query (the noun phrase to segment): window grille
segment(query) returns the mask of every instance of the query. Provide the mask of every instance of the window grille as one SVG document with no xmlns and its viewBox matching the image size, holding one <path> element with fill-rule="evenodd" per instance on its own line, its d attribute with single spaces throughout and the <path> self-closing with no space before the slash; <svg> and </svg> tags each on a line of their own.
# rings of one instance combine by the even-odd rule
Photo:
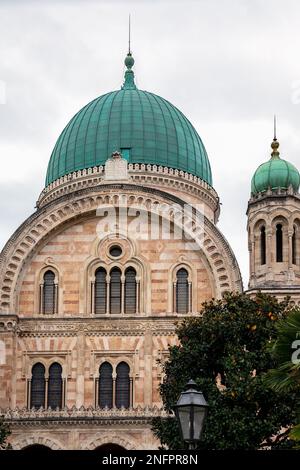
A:
<svg viewBox="0 0 300 470">
<path fill-rule="evenodd" d="M 187 314 L 189 311 L 189 292 L 188 277 L 188 273 L 186 269 L 182 268 L 177 271 L 176 294 L 176 309 L 177 313 L 183 314 Z"/>
<path fill-rule="evenodd" d="M 62 380 L 62 366 L 58 363 L 53 363 L 49 369 L 48 392 L 48 407 L 54 409 L 58 408 L 62 408 L 63 381 Z"/>
<path fill-rule="evenodd" d="M 48 270 L 44 275 L 43 294 L 43 313 L 46 314 L 55 314 L 56 300 L 55 277 L 55 275 L 52 271 Z"/>
<path fill-rule="evenodd" d="M 99 392 L 98 403 L 101 408 L 106 408 L 104 407 L 113 408 L 113 388 L 112 367 L 110 363 L 106 362 L 100 366 L 99 373 Z"/>
<path fill-rule="evenodd" d="M 36 408 L 45 407 L 45 368 L 43 364 L 37 362 L 32 368 L 31 390 L 30 403 L 30 408 Z"/>
<path fill-rule="evenodd" d="M 136 296 L 137 292 L 136 279 L 136 272 L 134 268 L 131 267 L 126 270 L 125 275 L 125 313 L 128 314 L 135 314 L 136 312 Z"/>
<path fill-rule="evenodd" d="M 95 288 L 95 314 L 105 314 L 106 312 L 106 299 L 107 293 L 106 276 L 106 272 L 104 268 L 100 268 L 96 271 Z"/>
<path fill-rule="evenodd" d="M 116 408 L 130 408 L 130 379 L 129 374 L 130 370 L 128 364 L 122 362 L 117 366 L 116 391 Z"/>
<path fill-rule="evenodd" d="M 110 313 L 113 314 L 120 314 L 121 312 L 121 271 L 117 268 L 113 268 L 110 273 Z"/>
</svg>

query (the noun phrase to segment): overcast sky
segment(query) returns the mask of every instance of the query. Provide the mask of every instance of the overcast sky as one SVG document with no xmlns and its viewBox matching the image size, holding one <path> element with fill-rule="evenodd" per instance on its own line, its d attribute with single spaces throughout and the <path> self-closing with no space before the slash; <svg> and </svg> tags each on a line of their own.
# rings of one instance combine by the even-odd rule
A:
<svg viewBox="0 0 300 470">
<path fill-rule="evenodd" d="M 185 0 L 178 1 L 150 0 L 127 1 L 107 0 L 0 0 L 0 157 L 1 161 L 0 182 L 0 249 L 16 228 L 34 209 L 35 203 L 43 186 L 50 154 L 61 131 L 73 115 L 89 101 L 102 94 L 120 88 L 124 71 L 123 61 L 127 50 L 128 13 L 132 18 L 132 48 L 135 61 L 136 82 L 139 88 L 151 91 L 169 100 L 187 116 L 197 129 L 206 147 L 212 167 L 214 187 L 220 196 L 222 208 L 219 226 L 234 250 L 241 268 L 245 287 L 248 282 L 248 258 L 246 228 L 246 211 L 252 175 L 258 165 L 269 158 L 274 112 L 278 117 L 278 137 L 282 156 L 300 168 L 300 2 L 296 0 Z"/>
</svg>

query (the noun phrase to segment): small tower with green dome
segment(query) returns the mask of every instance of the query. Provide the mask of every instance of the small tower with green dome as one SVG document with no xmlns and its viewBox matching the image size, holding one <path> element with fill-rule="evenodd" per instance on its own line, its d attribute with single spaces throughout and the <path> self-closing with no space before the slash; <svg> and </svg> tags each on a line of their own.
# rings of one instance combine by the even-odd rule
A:
<svg viewBox="0 0 300 470">
<path fill-rule="evenodd" d="M 276 295 L 279 299 L 283 299 L 286 295 L 292 295 L 300 300 L 300 197 L 299 193 L 300 179 L 299 171 L 293 164 L 280 157 L 279 144 L 275 131 L 271 147 L 271 158 L 259 166 L 252 177 L 251 186 L 251 194 L 247 209 L 248 223 L 248 240 L 250 267 L 249 291 L 254 293 L 259 290 Z"/>
<path fill-rule="evenodd" d="M 269 190 L 274 191 L 283 189 L 284 190 L 290 189 L 296 193 L 298 192 L 300 183 L 300 177 L 299 172 L 295 166 L 284 159 L 280 158 L 280 152 L 278 151 L 279 143 L 275 135 L 273 141 L 271 144 L 272 151 L 270 160 L 260 165 L 253 175 L 251 183 L 251 193 L 254 195 L 258 195 L 259 193 L 263 193 Z"/>
</svg>

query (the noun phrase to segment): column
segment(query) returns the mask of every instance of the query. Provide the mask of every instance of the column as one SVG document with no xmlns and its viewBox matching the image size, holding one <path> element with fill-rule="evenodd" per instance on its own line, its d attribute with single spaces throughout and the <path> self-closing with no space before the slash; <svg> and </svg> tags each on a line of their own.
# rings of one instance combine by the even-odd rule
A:
<svg viewBox="0 0 300 470">
<path fill-rule="evenodd" d="M 138 279 L 136 279 L 136 314 L 140 313 L 140 307 L 139 309 L 140 303 L 140 280 Z"/>
<path fill-rule="evenodd" d="M 253 239 L 250 243 L 250 271 L 251 277 L 254 277 L 255 275 L 255 242 Z"/>
<path fill-rule="evenodd" d="M 62 407 L 63 409 L 66 405 L 66 378 L 63 378 L 62 381 Z"/>
<path fill-rule="evenodd" d="M 16 371 L 17 369 L 17 365 L 18 361 L 17 356 L 16 350 L 17 352 L 17 346 L 18 334 L 16 330 L 16 328 L 15 327 L 13 331 L 12 342 L 12 371 Z M 12 373 L 11 382 L 11 408 L 16 408 L 17 400 L 17 375 L 16 373 Z"/>
<path fill-rule="evenodd" d="M 270 228 L 269 227 L 266 231 L 266 263 L 268 268 L 271 269 L 272 261 L 272 229 Z"/>
<path fill-rule="evenodd" d="M 129 403 L 130 408 L 133 408 L 133 379 L 134 378 L 130 377 L 130 405 Z"/>
<path fill-rule="evenodd" d="M 145 332 L 144 341 L 144 402 L 145 406 L 152 406 L 152 398 L 153 376 L 153 348 L 152 341 L 153 343 L 152 332 L 148 328 Z"/>
<path fill-rule="evenodd" d="M 54 314 L 57 314 L 58 312 L 58 283 L 55 283 L 54 286 Z"/>
<path fill-rule="evenodd" d="M 293 231 L 288 230 L 288 268 L 291 269 L 292 269 L 293 262 L 292 257 L 292 243 Z M 284 252 L 284 243 L 283 245 L 283 254 Z"/>
<path fill-rule="evenodd" d="M 125 277 L 122 273 L 121 278 L 121 312 L 122 316 L 124 314 L 125 302 Z"/>
<path fill-rule="evenodd" d="M 188 313 L 191 313 L 192 311 L 192 284 L 189 280 L 188 285 Z"/>
<path fill-rule="evenodd" d="M 112 408 L 115 408 L 116 406 L 116 375 L 114 372 L 112 376 L 113 382 L 113 393 Z"/>
<path fill-rule="evenodd" d="M 106 314 L 109 314 L 110 312 L 110 277 L 111 276 L 107 275 L 106 280 L 106 296 L 107 294 L 106 303 Z"/>
<path fill-rule="evenodd" d="M 30 404 L 31 396 L 31 380 L 30 378 L 27 382 L 27 408 L 30 409 L 31 403 Z"/>
<path fill-rule="evenodd" d="M 77 368 L 76 366 L 77 371 L 76 378 L 76 407 L 79 408 L 84 405 L 85 387 L 84 373 L 85 353 L 85 340 L 86 342 L 85 334 L 83 330 L 79 330 L 78 332 L 76 348 L 77 358 Z"/>
<path fill-rule="evenodd" d="M 173 283 L 173 313 L 176 313 L 177 309 L 176 300 L 176 285 L 177 285 L 176 281 L 174 282 Z"/>
<path fill-rule="evenodd" d="M 40 284 L 39 302 L 39 313 L 42 314 L 44 313 L 43 296 L 43 286 L 44 288 L 43 284 Z"/>
<path fill-rule="evenodd" d="M 97 376 L 95 379 L 94 390 L 94 392 L 95 396 L 94 403 L 95 409 L 99 404 L 99 399 L 98 401 L 99 393 L 99 379 Z"/>
<path fill-rule="evenodd" d="M 91 283 L 91 314 L 95 314 L 95 281 L 94 279 Z"/>
<path fill-rule="evenodd" d="M 48 383 L 49 379 L 47 376 L 45 379 L 45 406 L 44 406 L 46 410 L 48 407 Z"/>
</svg>

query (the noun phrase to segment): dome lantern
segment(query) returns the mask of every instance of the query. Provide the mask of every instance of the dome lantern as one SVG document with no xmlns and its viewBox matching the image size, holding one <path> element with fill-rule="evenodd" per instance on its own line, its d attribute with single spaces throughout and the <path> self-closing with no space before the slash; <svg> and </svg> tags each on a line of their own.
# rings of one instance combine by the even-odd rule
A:
<svg viewBox="0 0 300 470">
<path fill-rule="evenodd" d="M 135 61 L 134 60 L 130 51 L 129 51 L 126 57 L 124 62 L 127 69 L 125 73 L 124 83 L 122 87 L 123 90 L 136 89 L 136 86 L 134 80 L 134 73 L 132 69 L 133 66 Z"/>
</svg>

